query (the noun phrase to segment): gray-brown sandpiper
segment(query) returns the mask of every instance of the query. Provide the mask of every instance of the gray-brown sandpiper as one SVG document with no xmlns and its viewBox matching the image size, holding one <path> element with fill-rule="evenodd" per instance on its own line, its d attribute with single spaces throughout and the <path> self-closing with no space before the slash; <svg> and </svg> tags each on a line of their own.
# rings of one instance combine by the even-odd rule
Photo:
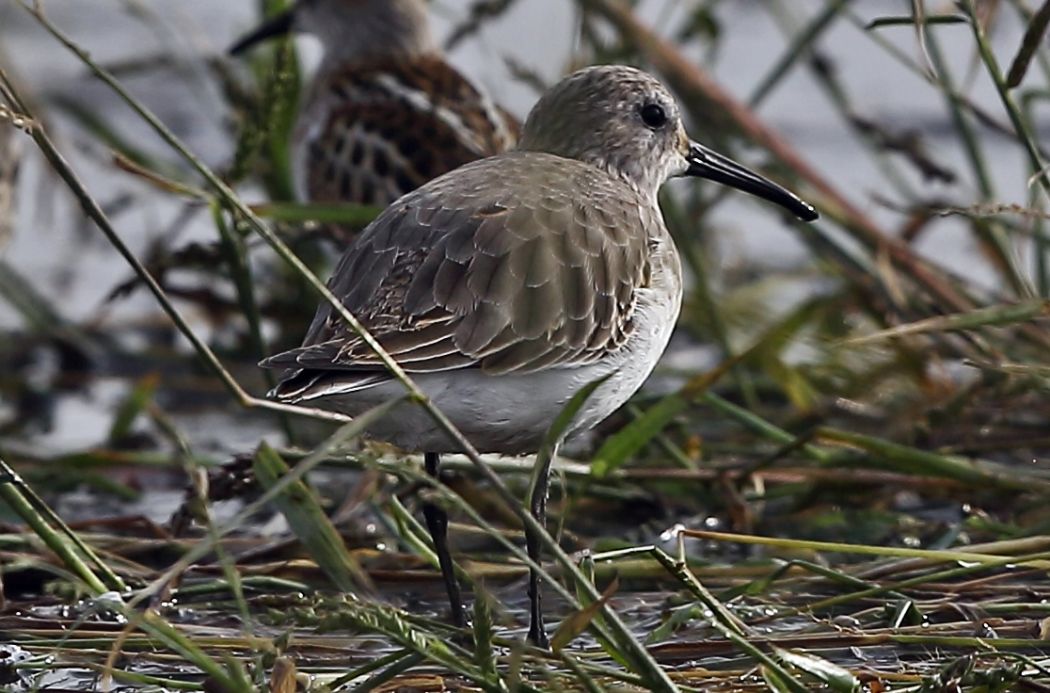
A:
<svg viewBox="0 0 1050 693">
<path fill-rule="evenodd" d="M 317 36 L 322 43 L 324 56 L 307 92 L 293 135 L 291 155 L 298 196 L 305 201 L 334 203 L 343 202 L 385 206 L 424 183 L 463 164 L 505 151 L 516 142 L 518 122 L 447 62 L 431 34 L 424 0 L 301 0 L 240 40 L 230 50 L 237 54 L 262 40 L 297 30 Z"/>
<path fill-rule="evenodd" d="M 575 417 L 572 432 L 591 428 L 618 408 L 643 384 L 667 345 L 681 306 L 682 282 L 678 252 L 664 224 L 656 199 L 660 186 L 671 176 L 698 176 L 727 184 L 781 205 L 804 221 L 817 218 L 816 210 L 787 190 L 687 137 L 674 99 L 656 78 L 631 67 L 602 66 L 579 70 L 547 91 L 529 113 L 517 149 L 465 165 L 400 198 L 369 225 L 344 254 L 327 285 L 479 450 L 509 454 L 534 453 L 558 413 L 581 387 L 605 377 Z M 271 395 L 286 402 L 310 402 L 356 415 L 404 391 L 329 304 L 321 305 L 301 347 L 270 357 L 263 365 L 286 370 Z M 369 432 L 406 450 L 423 453 L 428 473 L 438 474 L 440 453 L 457 452 L 455 445 L 421 407 L 407 404 Z M 423 508 L 449 594 L 454 622 L 462 626 L 465 618 L 446 538 L 447 517 L 434 505 Z M 530 575 L 531 641 L 545 645 L 537 574 Z M 539 522 L 545 521 L 546 482 L 529 509 Z M 539 560 L 538 538 L 526 536 L 530 556 Z"/>
</svg>

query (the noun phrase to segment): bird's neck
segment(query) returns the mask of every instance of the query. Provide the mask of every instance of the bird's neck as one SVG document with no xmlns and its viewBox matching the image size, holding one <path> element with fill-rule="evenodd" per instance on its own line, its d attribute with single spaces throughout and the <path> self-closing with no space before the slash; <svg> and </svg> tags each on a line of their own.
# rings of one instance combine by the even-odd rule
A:
<svg viewBox="0 0 1050 693">
<path fill-rule="evenodd" d="M 536 151 L 578 161 L 598 169 L 632 189 L 638 196 L 656 207 L 659 190 L 666 176 L 662 170 L 650 168 L 626 154 L 622 156 L 612 155 L 601 146 L 587 147 L 576 146 L 568 147 L 561 145 L 553 146 L 548 142 L 534 135 L 530 137 L 527 131 L 518 143 L 517 149 L 523 151 Z"/>
<path fill-rule="evenodd" d="M 658 195 L 662 180 L 657 173 L 634 165 L 632 161 L 613 161 L 603 155 L 587 162 L 601 169 L 611 176 L 621 181 L 636 192 L 638 196 L 649 203 L 658 210 Z"/>
<path fill-rule="evenodd" d="M 411 26 L 398 26 L 375 22 L 369 22 L 334 36 L 322 36 L 324 54 L 320 70 L 338 69 L 351 65 L 384 61 L 402 61 L 440 54 L 440 48 L 426 25 Z"/>
</svg>

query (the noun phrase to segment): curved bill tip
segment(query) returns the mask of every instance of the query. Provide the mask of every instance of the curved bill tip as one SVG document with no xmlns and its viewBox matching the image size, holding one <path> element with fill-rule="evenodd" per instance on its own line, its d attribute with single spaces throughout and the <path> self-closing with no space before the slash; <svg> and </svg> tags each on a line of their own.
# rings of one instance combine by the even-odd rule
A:
<svg viewBox="0 0 1050 693">
<path fill-rule="evenodd" d="M 800 219 L 807 222 L 816 220 L 819 216 L 815 208 L 786 189 L 761 175 L 710 149 L 692 141 L 687 159 L 689 164 L 685 174 L 709 179 L 746 192 L 779 205 L 789 211 Z"/>
<path fill-rule="evenodd" d="M 274 16 L 252 31 L 241 38 L 228 49 L 228 54 L 232 56 L 238 56 L 259 43 L 268 39 L 288 34 L 292 30 L 295 16 L 295 6 L 292 7 Z"/>
</svg>

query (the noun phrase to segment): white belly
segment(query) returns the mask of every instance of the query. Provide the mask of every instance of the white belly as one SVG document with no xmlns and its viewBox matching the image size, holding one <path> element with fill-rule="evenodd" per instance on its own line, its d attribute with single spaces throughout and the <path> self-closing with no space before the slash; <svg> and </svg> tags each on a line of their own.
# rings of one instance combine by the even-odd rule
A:
<svg viewBox="0 0 1050 693">
<path fill-rule="evenodd" d="M 680 310 L 681 293 L 675 280 L 672 285 L 642 289 L 635 315 L 636 327 L 623 347 L 604 361 L 578 368 L 558 368 L 522 375 L 489 375 L 474 369 L 415 375 L 414 380 L 424 392 L 466 436 L 479 451 L 518 454 L 535 452 L 546 432 L 572 396 L 585 385 L 605 375 L 612 374 L 591 396 L 577 416 L 570 433 L 589 429 L 610 415 L 638 390 L 652 371 L 668 343 Z M 406 402 L 369 430 L 369 434 L 411 452 L 459 452 L 458 448 L 434 422 L 422 407 Z M 394 381 L 347 395 L 329 397 L 317 402 L 323 406 L 356 415 L 403 392 L 403 385 Z"/>
</svg>

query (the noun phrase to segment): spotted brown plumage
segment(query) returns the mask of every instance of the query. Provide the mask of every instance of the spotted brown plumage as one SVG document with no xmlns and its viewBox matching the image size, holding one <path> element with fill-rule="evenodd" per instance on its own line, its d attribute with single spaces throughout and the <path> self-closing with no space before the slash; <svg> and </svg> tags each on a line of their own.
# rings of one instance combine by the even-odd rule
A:
<svg viewBox="0 0 1050 693">
<path fill-rule="evenodd" d="M 296 125 L 293 155 L 300 197 L 317 202 L 353 202 L 383 206 L 432 179 L 463 164 L 504 151 L 516 142 L 518 123 L 440 57 L 431 55 L 408 60 L 387 60 L 348 65 L 316 81 Z"/>
<path fill-rule="evenodd" d="M 306 93 L 292 139 L 293 174 L 299 199 L 327 203 L 353 203 L 383 206 L 432 179 L 463 164 L 505 151 L 515 143 L 519 127 L 515 118 L 492 102 L 485 92 L 447 63 L 431 34 L 424 0 L 300 0 L 236 43 L 230 52 L 238 53 L 264 39 L 295 30 L 319 37 L 325 53 Z"/>
</svg>

